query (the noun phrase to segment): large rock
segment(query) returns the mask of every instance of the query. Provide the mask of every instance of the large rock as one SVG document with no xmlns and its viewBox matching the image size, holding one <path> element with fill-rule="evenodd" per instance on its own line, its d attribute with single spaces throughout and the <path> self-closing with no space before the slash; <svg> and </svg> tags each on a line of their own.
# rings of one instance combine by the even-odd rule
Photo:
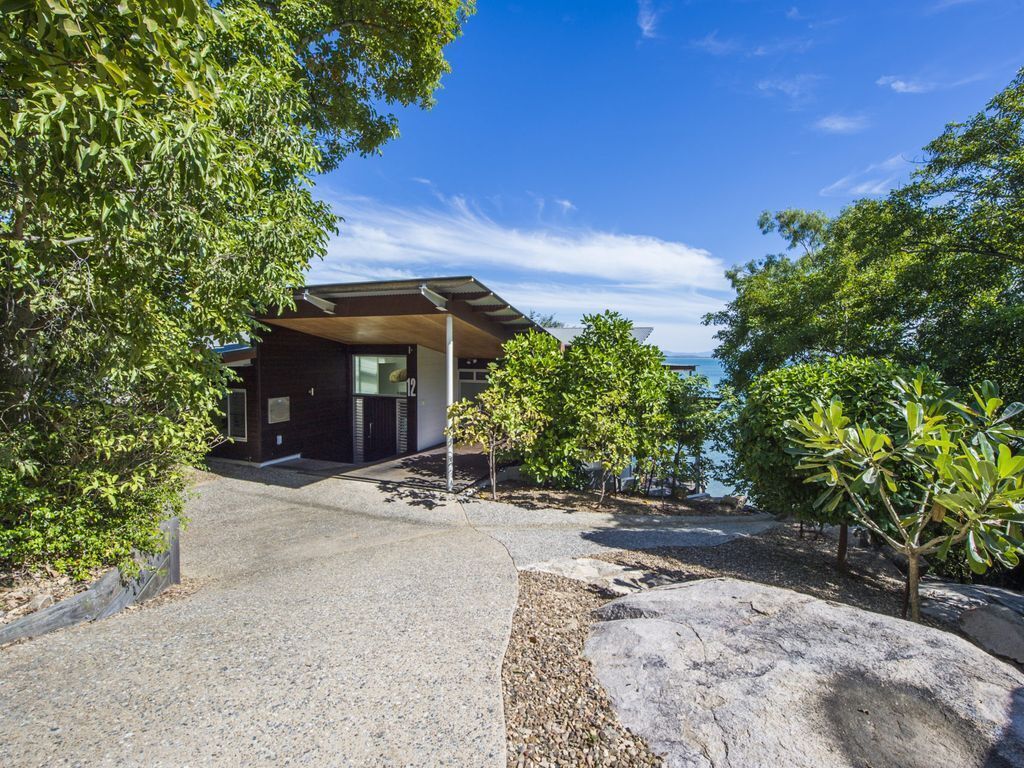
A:
<svg viewBox="0 0 1024 768">
<path fill-rule="evenodd" d="M 967 636 L 984 649 L 994 654 L 1024 664 L 1024 596 L 1006 589 L 981 585 L 968 585 L 952 583 L 929 583 L 921 589 L 923 612 L 957 627 Z"/>
<path fill-rule="evenodd" d="M 955 635 L 781 589 L 730 579 L 714 579 L 673 585 L 618 598 L 603 607 L 585 650 L 623 723 L 641 736 L 672 766 L 825 768 L 831 766 L 886 768 L 1006 768 L 1024 765 L 1024 675 Z"/>
<path fill-rule="evenodd" d="M 584 557 L 582 558 L 560 558 L 527 566 L 524 570 L 549 573 L 586 583 L 610 595 L 623 595 L 671 582 L 670 578 L 597 559 Z"/>
</svg>

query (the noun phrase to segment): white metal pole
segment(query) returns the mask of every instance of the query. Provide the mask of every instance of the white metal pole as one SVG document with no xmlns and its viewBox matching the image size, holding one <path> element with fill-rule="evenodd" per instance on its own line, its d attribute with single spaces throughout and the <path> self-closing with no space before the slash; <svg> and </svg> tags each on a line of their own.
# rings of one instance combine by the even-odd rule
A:
<svg viewBox="0 0 1024 768">
<path fill-rule="evenodd" d="M 454 350 L 453 317 L 447 312 L 446 317 L 446 470 L 447 490 L 452 493 L 454 489 L 454 445 L 450 429 L 452 425 L 448 412 L 454 402 L 455 365 Z"/>
</svg>

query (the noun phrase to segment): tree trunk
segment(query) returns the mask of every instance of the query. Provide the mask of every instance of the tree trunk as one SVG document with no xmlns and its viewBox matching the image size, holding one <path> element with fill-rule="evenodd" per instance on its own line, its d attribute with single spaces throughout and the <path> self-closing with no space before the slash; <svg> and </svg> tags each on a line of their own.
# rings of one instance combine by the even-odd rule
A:
<svg viewBox="0 0 1024 768">
<path fill-rule="evenodd" d="M 496 501 L 497 500 L 496 479 L 496 454 L 493 445 L 489 451 L 489 469 L 492 494 L 492 499 Z"/>
<path fill-rule="evenodd" d="M 916 551 L 908 554 L 907 593 L 907 597 L 909 604 L 911 621 L 920 622 L 920 607 L 919 584 L 920 577 L 919 564 L 919 556 Z"/>
<path fill-rule="evenodd" d="M 602 471 L 599 481 L 600 485 L 600 492 L 598 506 L 603 506 L 604 499 L 606 493 L 607 477 L 606 473 Z"/>
<path fill-rule="evenodd" d="M 839 537 L 837 553 L 837 569 L 841 571 L 845 571 L 847 567 L 848 537 L 848 529 L 849 527 L 847 523 L 841 523 L 839 531 Z"/>
</svg>

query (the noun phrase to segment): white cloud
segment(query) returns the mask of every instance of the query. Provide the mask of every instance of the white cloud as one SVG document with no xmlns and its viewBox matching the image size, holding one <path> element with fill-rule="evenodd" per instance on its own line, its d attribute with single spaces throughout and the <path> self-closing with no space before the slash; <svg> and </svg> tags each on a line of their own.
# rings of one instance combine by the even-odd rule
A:
<svg viewBox="0 0 1024 768">
<path fill-rule="evenodd" d="M 740 43 L 736 40 L 719 38 L 717 29 L 709 33 L 702 38 L 692 41 L 690 46 L 704 51 L 712 55 L 721 56 L 730 54 L 738 51 L 741 47 Z"/>
<path fill-rule="evenodd" d="M 571 200 L 565 199 L 556 198 L 552 201 L 560 207 L 563 213 L 568 213 L 577 209 L 575 205 Z"/>
<path fill-rule="evenodd" d="M 641 37 L 649 39 L 657 36 L 657 29 L 662 13 L 661 11 L 655 8 L 651 0 L 638 0 L 638 8 L 636 22 L 641 32 Z"/>
<path fill-rule="evenodd" d="M 638 323 L 657 327 L 659 343 L 669 349 L 703 349 L 711 347 L 713 330 L 701 327 L 703 313 L 720 309 L 730 289 L 724 275 L 725 265 L 705 250 L 679 242 L 648 236 L 578 228 L 515 228 L 495 221 L 462 197 L 448 198 L 440 206 L 407 208 L 389 205 L 363 197 L 339 197 L 334 203 L 335 211 L 345 217 L 340 234 L 330 242 L 326 259 L 313 265 L 307 280 L 313 283 L 437 276 L 448 274 L 474 274 L 520 309 L 555 313 L 562 321 L 575 322 L 583 313 L 614 309 Z"/>
<path fill-rule="evenodd" d="M 878 163 L 873 163 L 862 170 L 846 175 L 819 191 L 822 196 L 835 196 L 858 197 L 884 195 L 909 173 L 911 163 L 898 153 Z"/>
<path fill-rule="evenodd" d="M 801 20 L 804 18 L 801 14 L 797 6 L 792 6 L 786 11 L 785 15 L 787 19 L 794 20 Z"/>
<path fill-rule="evenodd" d="M 876 84 L 883 87 L 888 87 L 896 93 L 909 94 L 925 93 L 936 89 L 937 85 L 935 83 L 892 75 L 886 75 L 876 79 Z"/>
<path fill-rule="evenodd" d="M 327 269 L 333 260 L 350 265 L 391 268 L 436 274 L 439 267 L 478 266 L 535 274 L 570 275 L 640 286 L 689 287 L 714 290 L 724 289 L 723 264 L 706 250 L 655 237 L 586 229 L 512 228 L 494 221 L 465 199 L 454 196 L 438 207 L 404 208 L 382 204 L 369 198 L 345 197 L 335 202 L 335 211 L 344 217 L 341 235 L 333 240 L 330 248 L 332 259 L 323 265 Z"/>
<path fill-rule="evenodd" d="M 809 98 L 823 78 L 822 76 L 813 74 L 802 74 L 787 78 L 763 79 L 757 83 L 757 88 L 762 92 L 769 95 L 784 95 L 795 103 L 802 102 Z"/>
<path fill-rule="evenodd" d="M 828 133 L 847 134 L 853 134 L 864 130 L 869 126 L 869 122 L 865 116 L 852 116 L 836 114 L 824 116 L 815 122 L 814 126 L 817 130 Z"/>
<path fill-rule="evenodd" d="M 804 53 L 814 45 L 814 40 L 807 38 L 792 38 L 774 39 L 757 45 L 747 44 L 738 39 L 720 37 L 718 31 L 714 30 L 703 37 L 690 41 L 690 46 L 714 56 L 725 56 L 735 54 L 753 57 L 764 57 L 780 55 L 791 53 Z"/>
</svg>

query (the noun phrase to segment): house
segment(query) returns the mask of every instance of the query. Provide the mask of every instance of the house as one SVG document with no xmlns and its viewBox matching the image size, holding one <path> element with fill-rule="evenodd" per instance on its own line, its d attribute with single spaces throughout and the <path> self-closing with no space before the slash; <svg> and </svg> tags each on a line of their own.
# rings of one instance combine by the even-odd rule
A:
<svg viewBox="0 0 1024 768">
<path fill-rule="evenodd" d="M 220 427 L 227 440 L 214 447 L 210 455 L 264 466 L 299 458 L 361 464 L 426 450 L 446 443 L 447 406 L 459 399 L 476 396 L 487 384 L 487 365 L 501 354 L 502 344 L 516 334 L 531 329 L 553 334 L 565 349 L 583 329 L 579 328 L 542 328 L 473 277 L 461 276 L 307 286 L 296 293 L 294 309 L 257 317 L 267 328 L 257 343 L 218 346 L 222 361 L 239 375 L 222 408 L 224 414 Z M 447 487 L 452 488 L 453 449 L 447 442 Z M 632 334 L 644 343 L 652 329 L 638 326 Z"/>
<path fill-rule="evenodd" d="M 515 334 L 540 327 L 471 276 L 309 286 L 296 293 L 296 309 L 257 318 L 268 327 L 256 344 L 219 347 L 222 360 L 240 377 L 227 397 L 221 429 L 230 440 L 215 447 L 210 455 L 267 465 L 300 457 L 347 463 L 364 463 L 431 448 L 444 443 L 447 407 L 457 399 L 473 396 L 487 385 L 487 364 L 500 355 L 501 345 Z M 448 442 L 448 486 L 452 484 L 452 447 Z"/>
</svg>

